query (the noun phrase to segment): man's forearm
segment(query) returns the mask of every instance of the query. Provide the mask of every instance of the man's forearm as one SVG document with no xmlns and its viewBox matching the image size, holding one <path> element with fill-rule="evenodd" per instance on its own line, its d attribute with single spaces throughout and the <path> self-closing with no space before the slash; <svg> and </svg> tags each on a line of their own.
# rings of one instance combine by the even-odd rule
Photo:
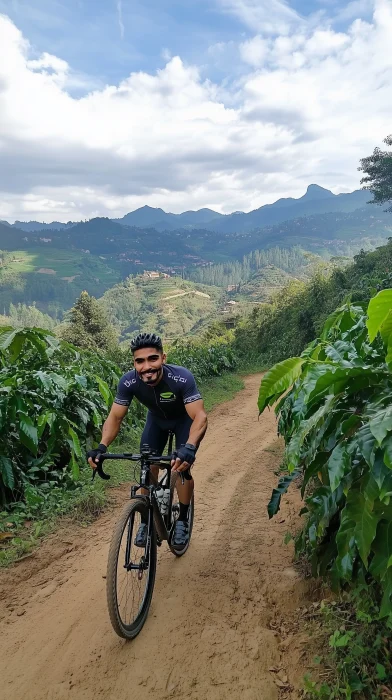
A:
<svg viewBox="0 0 392 700">
<path fill-rule="evenodd" d="M 105 422 L 103 426 L 101 443 L 102 443 L 107 447 L 114 441 L 118 434 L 120 430 L 121 424 L 121 420 L 109 416 Z"/>
<path fill-rule="evenodd" d="M 189 435 L 188 442 L 196 447 L 198 447 L 204 436 L 206 432 L 208 425 L 208 421 L 207 416 L 204 412 L 200 415 L 197 415 L 193 422 L 191 426 Z"/>
</svg>

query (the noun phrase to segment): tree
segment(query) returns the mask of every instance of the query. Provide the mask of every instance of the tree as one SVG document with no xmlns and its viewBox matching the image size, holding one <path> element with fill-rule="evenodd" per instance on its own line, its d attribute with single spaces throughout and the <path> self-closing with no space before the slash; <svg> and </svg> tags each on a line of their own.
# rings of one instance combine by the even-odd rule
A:
<svg viewBox="0 0 392 700">
<path fill-rule="evenodd" d="M 359 170 L 363 171 L 365 174 L 361 181 L 363 188 L 372 192 L 374 198 L 371 203 L 382 204 L 392 202 L 392 151 L 383 151 L 377 147 L 371 156 L 361 159 Z M 384 141 L 388 146 L 392 146 L 392 135 L 390 135 Z M 392 204 L 391 204 L 386 211 L 392 211 Z"/>
<path fill-rule="evenodd" d="M 79 347 L 92 350 L 100 349 L 104 351 L 112 351 L 118 343 L 118 335 L 114 327 L 110 322 L 106 311 L 96 298 L 83 291 L 80 295 L 74 306 L 68 313 L 68 317 L 65 323 L 60 326 L 58 333 L 61 338 Z"/>
</svg>

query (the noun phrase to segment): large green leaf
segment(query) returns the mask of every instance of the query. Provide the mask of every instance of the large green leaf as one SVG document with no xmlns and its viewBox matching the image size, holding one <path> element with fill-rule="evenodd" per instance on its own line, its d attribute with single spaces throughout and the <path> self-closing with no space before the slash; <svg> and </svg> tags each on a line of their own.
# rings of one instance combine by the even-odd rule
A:
<svg viewBox="0 0 392 700">
<path fill-rule="evenodd" d="M 325 341 L 328 337 L 332 329 L 339 327 L 339 324 L 344 312 L 342 307 L 336 310 L 331 314 L 329 315 L 324 324 L 321 334 L 321 339 Z"/>
<path fill-rule="evenodd" d="M 354 436 L 348 449 L 351 454 L 354 454 L 357 449 L 359 454 L 363 456 L 369 466 L 373 467 L 375 459 L 376 443 L 375 439 L 370 429 L 369 424 L 364 424 L 357 432 L 355 436 Z"/>
<path fill-rule="evenodd" d="M 387 318 L 392 308 L 392 289 L 381 290 L 375 297 L 370 300 L 367 312 L 368 316 L 367 325 L 369 336 L 371 342 L 374 340 Z"/>
<path fill-rule="evenodd" d="M 372 433 L 380 446 L 388 433 L 392 431 L 392 405 L 387 408 L 379 411 L 370 419 L 369 424 L 370 429 Z"/>
<path fill-rule="evenodd" d="M 38 430 L 31 419 L 27 414 L 19 413 L 19 437 L 21 441 L 35 456 L 37 455 L 38 439 Z"/>
<path fill-rule="evenodd" d="M 385 345 L 388 345 L 388 342 L 392 333 L 392 309 L 391 309 L 386 317 L 383 322 L 380 329 L 380 334 Z"/>
<path fill-rule="evenodd" d="M 336 536 L 336 542 L 338 554 L 336 561 L 336 567 L 339 577 L 344 580 L 349 580 L 352 576 L 354 562 L 357 555 L 357 551 L 355 543 L 355 522 L 349 519 L 344 517 L 344 512 L 343 510 L 342 522 Z"/>
<path fill-rule="evenodd" d="M 332 492 L 337 489 L 343 477 L 350 467 L 351 463 L 351 457 L 347 451 L 347 447 L 345 443 L 339 443 L 332 452 L 328 462 L 328 469 L 330 484 Z"/>
<path fill-rule="evenodd" d="M 309 419 L 302 421 L 299 429 L 295 432 L 288 445 L 286 451 L 286 455 L 288 470 L 292 471 L 300 464 L 302 455 L 301 452 L 304 442 L 313 429 L 315 429 L 319 422 L 330 413 L 334 402 L 336 400 L 334 396 L 329 396 L 321 407 L 313 413 Z"/>
<path fill-rule="evenodd" d="M 379 522 L 376 538 L 372 545 L 374 556 L 370 565 L 369 570 L 372 575 L 380 581 L 385 578 L 388 569 L 391 565 L 392 549 L 392 520 Z"/>
<path fill-rule="evenodd" d="M 392 470 L 392 436 L 388 436 L 383 446 L 384 450 L 384 462 L 387 467 Z"/>
<path fill-rule="evenodd" d="M 344 368 L 337 367 L 331 370 L 331 365 L 324 365 L 323 368 L 313 369 L 309 371 L 309 380 L 306 385 L 304 393 L 304 400 L 310 402 L 319 400 L 320 396 L 333 391 L 336 394 L 345 391 L 349 393 L 355 393 L 365 387 L 373 385 L 380 385 L 382 377 L 382 371 L 377 372 L 373 367 L 363 368 L 360 367 Z M 313 373 L 314 377 L 310 375 Z"/>
<path fill-rule="evenodd" d="M 50 372 L 48 375 L 51 381 L 53 382 L 54 386 L 64 391 L 68 391 L 69 384 L 66 378 L 56 372 Z"/>
<path fill-rule="evenodd" d="M 390 615 L 392 611 L 392 606 L 391 602 L 392 596 L 392 568 L 389 568 L 385 577 L 383 581 L 383 588 L 384 594 L 381 602 L 380 609 L 380 615 L 379 615 L 381 619 Z"/>
<path fill-rule="evenodd" d="M 358 488 L 352 488 L 348 493 L 346 505 L 342 515 L 342 522 L 354 522 L 354 536 L 355 542 L 362 560 L 365 566 L 367 565 L 372 543 L 375 537 L 378 523 L 381 516 L 374 511 L 374 502 L 366 498 L 363 492 Z"/>
<path fill-rule="evenodd" d="M 0 474 L 3 480 L 5 486 L 9 488 L 9 489 L 13 489 L 15 485 L 14 473 L 13 472 L 12 462 L 10 458 L 3 456 L 5 455 L 0 455 Z"/>
<path fill-rule="evenodd" d="M 0 338 L 0 349 L 4 351 L 6 350 L 8 351 L 11 362 L 14 362 L 19 356 L 25 343 L 26 339 L 26 335 L 23 330 L 17 329 L 5 328 L 2 332 Z"/>
<path fill-rule="evenodd" d="M 71 447 L 76 456 L 76 457 L 80 458 L 82 457 L 82 453 L 80 445 L 80 442 L 77 434 L 70 425 L 68 430 L 71 441 Z"/>
<path fill-rule="evenodd" d="M 287 491 L 291 483 L 299 474 L 299 472 L 293 472 L 293 473 L 280 478 L 277 487 L 273 489 L 272 495 L 267 507 L 268 513 L 270 519 L 277 514 L 280 509 L 281 498 Z"/>
<path fill-rule="evenodd" d="M 112 394 L 107 383 L 103 380 L 97 376 L 95 378 L 97 382 L 99 389 L 100 392 L 107 406 L 109 406 L 109 405 L 112 400 Z"/>
<path fill-rule="evenodd" d="M 258 402 L 259 412 L 262 413 L 267 405 L 271 405 L 283 393 L 290 388 L 296 379 L 300 376 L 304 359 L 299 357 L 293 357 L 277 364 L 268 371 L 263 377 L 260 388 Z"/>
<path fill-rule="evenodd" d="M 80 476 L 80 469 L 78 464 L 75 458 L 74 454 L 72 454 L 70 463 L 71 465 L 71 472 L 74 479 L 74 480 L 78 480 Z"/>
</svg>

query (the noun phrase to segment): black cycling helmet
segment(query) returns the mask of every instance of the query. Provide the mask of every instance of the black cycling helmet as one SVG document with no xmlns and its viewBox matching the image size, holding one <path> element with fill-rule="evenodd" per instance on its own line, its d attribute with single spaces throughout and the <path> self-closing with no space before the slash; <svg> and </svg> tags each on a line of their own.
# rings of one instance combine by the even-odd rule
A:
<svg viewBox="0 0 392 700">
<path fill-rule="evenodd" d="M 150 347 L 154 348 L 163 353 L 163 347 L 161 338 L 157 335 L 153 333 L 139 333 L 131 342 L 131 349 L 132 353 L 139 349 Z"/>
</svg>

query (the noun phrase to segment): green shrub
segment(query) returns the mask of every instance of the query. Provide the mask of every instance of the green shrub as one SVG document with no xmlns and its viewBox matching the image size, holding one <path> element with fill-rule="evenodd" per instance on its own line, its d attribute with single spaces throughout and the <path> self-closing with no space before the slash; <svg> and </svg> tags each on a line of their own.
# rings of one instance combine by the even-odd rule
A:
<svg viewBox="0 0 392 700">
<path fill-rule="evenodd" d="M 101 427 L 110 407 L 120 371 L 116 365 L 91 352 L 78 350 L 72 346 L 55 338 L 51 333 L 38 329 L 24 329 L 0 328 L 0 427 L 3 439 L 0 448 L 0 504 L 28 497 L 29 489 L 39 487 L 38 494 L 69 480 L 78 480 L 81 466 L 86 464 L 85 453 L 95 441 L 99 441 Z M 130 415 L 131 421 L 137 424 L 140 419 L 138 407 L 134 406 Z"/>
<path fill-rule="evenodd" d="M 214 338 L 207 340 L 184 339 L 175 341 L 169 348 L 168 357 L 168 362 L 174 364 L 187 367 L 194 374 L 197 380 L 201 381 L 210 377 L 218 376 L 227 371 L 231 371 L 235 369 L 237 365 L 237 360 L 232 345 L 230 335 L 226 335 L 219 338 Z"/>
<path fill-rule="evenodd" d="M 343 305 L 326 320 L 320 339 L 312 343 L 301 355 L 279 363 L 266 374 L 261 384 L 259 399 L 260 412 L 283 396 L 276 408 L 279 418 L 279 431 L 286 441 L 285 461 L 289 474 L 281 480 L 269 504 L 270 518 L 278 511 L 282 494 L 286 491 L 291 480 L 299 473 L 303 474 L 302 493 L 305 499 L 306 524 L 297 541 L 297 551 L 305 551 L 310 555 L 315 575 L 330 575 L 336 586 L 371 577 L 376 581 L 382 593 L 380 617 L 391 617 L 392 577 L 392 288 L 378 293 L 367 305 Z"/>
</svg>

